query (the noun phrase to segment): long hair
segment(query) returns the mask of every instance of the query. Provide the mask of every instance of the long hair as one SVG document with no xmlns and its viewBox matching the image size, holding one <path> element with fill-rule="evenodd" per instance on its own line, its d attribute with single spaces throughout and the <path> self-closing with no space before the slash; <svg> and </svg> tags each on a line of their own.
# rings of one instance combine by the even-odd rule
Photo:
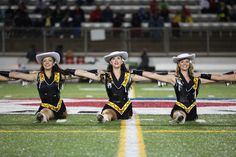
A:
<svg viewBox="0 0 236 157">
<path fill-rule="evenodd" d="M 194 77 L 194 67 L 193 63 L 190 62 L 189 66 L 188 73 L 190 77 Z M 179 78 L 180 77 L 180 73 L 181 71 L 179 65 L 179 63 L 177 63 L 176 70 L 176 74 Z"/>
<path fill-rule="evenodd" d="M 128 72 L 128 70 L 125 65 L 125 63 L 122 63 L 121 66 L 121 71 Z M 107 68 L 107 72 L 113 72 L 113 68 L 111 64 L 109 64 Z"/>
<path fill-rule="evenodd" d="M 64 69 L 60 68 L 58 64 L 56 63 L 55 62 L 55 58 L 52 57 L 52 58 L 54 62 L 54 66 L 53 64 L 52 71 L 51 70 L 52 74 L 55 72 L 59 72 L 59 73 L 64 75 L 68 75 L 65 71 Z M 44 68 L 42 64 L 41 65 L 40 72 L 44 72 L 45 69 Z"/>
<path fill-rule="evenodd" d="M 121 71 L 128 72 L 127 67 L 126 69 L 125 63 L 122 63 L 121 66 Z M 113 68 L 111 64 L 109 64 L 107 68 L 107 72 L 113 73 Z M 107 77 L 107 81 L 110 82 L 111 82 L 111 81 L 110 77 Z M 108 73 L 105 74 L 108 75 Z"/>
</svg>

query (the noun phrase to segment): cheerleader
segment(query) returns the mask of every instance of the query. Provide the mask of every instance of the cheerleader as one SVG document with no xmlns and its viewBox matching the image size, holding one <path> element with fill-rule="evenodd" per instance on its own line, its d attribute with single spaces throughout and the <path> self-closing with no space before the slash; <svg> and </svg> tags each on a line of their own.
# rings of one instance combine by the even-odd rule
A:
<svg viewBox="0 0 236 157">
<path fill-rule="evenodd" d="M 97 120 L 100 122 L 104 122 L 116 120 L 121 119 L 127 119 L 131 118 L 133 114 L 132 103 L 128 96 L 129 92 L 129 90 L 134 80 L 135 81 L 148 81 L 149 79 L 136 75 L 130 73 L 130 72 L 126 67 L 125 62 L 128 58 L 128 53 L 124 51 L 115 51 L 103 57 L 108 64 L 107 71 L 105 72 L 101 71 L 99 72 L 99 76 L 104 76 L 99 78 L 99 80 L 103 82 L 105 85 L 106 90 L 109 100 L 107 104 L 105 104 L 100 114 L 97 115 Z M 70 69 L 72 74 L 78 75 L 78 72 L 81 70 Z"/>
<path fill-rule="evenodd" d="M 36 113 L 36 118 L 38 122 L 48 122 L 49 120 L 66 119 L 67 117 L 67 112 L 66 107 L 61 97 L 60 96 L 60 92 L 62 85 L 65 80 L 65 79 L 69 79 L 68 74 L 69 76 L 68 72 L 60 68 L 58 65 L 60 61 L 60 57 L 58 53 L 56 52 L 45 52 L 47 53 L 43 53 L 36 55 L 36 59 L 39 64 L 41 64 L 41 67 L 39 72 L 31 73 L 28 74 L 20 72 L 8 72 L 7 77 L 18 79 L 21 79 L 29 81 L 36 81 L 37 83 L 37 87 L 41 101 L 40 107 Z M 89 76 L 87 77 L 91 79 L 95 79 L 98 77 L 94 74 L 90 73 L 86 71 L 81 70 L 78 74 L 78 76 L 85 76 L 83 77 Z M 2 73 L 1 71 L 0 74 Z"/>
<path fill-rule="evenodd" d="M 105 104 L 102 110 L 101 114 L 98 115 L 97 118 L 99 122 L 103 122 L 115 120 L 120 119 L 127 119 L 131 118 L 133 114 L 132 103 L 128 96 L 130 87 L 134 81 L 145 81 L 149 80 L 149 79 L 136 75 L 130 73 L 130 72 L 126 67 L 125 62 L 128 58 L 128 53 L 124 51 L 116 51 L 104 56 L 105 61 L 108 63 L 107 72 L 103 77 L 103 81 L 105 84 L 106 91 L 109 99 L 109 103 Z"/>
<path fill-rule="evenodd" d="M 161 81 L 170 83 L 173 85 L 177 99 L 175 104 L 173 108 L 170 115 L 172 119 L 172 121 L 170 122 L 185 123 L 185 121 L 193 121 L 198 119 L 197 110 L 197 103 L 196 101 L 199 90 L 199 87 L 202 81 L 205 83 L 209 82 L 205 80 L 200 80 L 200 78 L 198 77 L 194 77 L 194 73 L 193 62 L 195 58 L 195 54 L 192 54 L 184 53 L 174 57 L 173 58 L 173 62 L 177 64 L 176 70 L 175 74 L 161 75 L 155 73 L 144 71 L 134 71 L 134 73 L 148 78 Z"/>
</svg>

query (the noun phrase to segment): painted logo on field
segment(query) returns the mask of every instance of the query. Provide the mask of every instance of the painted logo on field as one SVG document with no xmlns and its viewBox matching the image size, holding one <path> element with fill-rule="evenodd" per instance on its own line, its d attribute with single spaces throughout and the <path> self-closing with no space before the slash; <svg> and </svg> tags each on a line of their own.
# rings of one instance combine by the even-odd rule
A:
<svg viewBox="0 0 236 157">
<path fill-rule="evenodd" d="M 172 98 L 136 98 L 132 100 L 133 107 L 135 112 L 142 114 L 169 114 L 176 100 Z M 236 99 L 198 99 L 197 104 L 199 114 L 236 114 Z M 102 107 L 109 101 L 107 99 L 101 98 L 94 99 L 94 98 L 71 99 L 63 99 L 66 105 L 68 112 L 72 114 L 83 113 L 89 113 L 93 114 L 101 111 Z M 0 100 L 0 113 L 14 113 L 12 114 L 19 113 L 35 113 L 40 105 L 40 99 L 11 99 L 9 100 Z"/>
</svg>

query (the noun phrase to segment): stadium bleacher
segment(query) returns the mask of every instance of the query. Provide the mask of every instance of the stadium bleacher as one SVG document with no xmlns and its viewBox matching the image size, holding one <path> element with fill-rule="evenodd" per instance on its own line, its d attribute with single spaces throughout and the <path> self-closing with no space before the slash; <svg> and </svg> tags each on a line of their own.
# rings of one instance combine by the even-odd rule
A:
<svg viewBox="0 0 236 157">
<path fill-rule="evenodd" d="M 162 28 L 153 29 L 149 27 L 148 21 L 142 22 L 140 28 L 132 28 L 131 22 L 133 13 L 138 11 L 140 8 L 149 9 L 149 0 L 96 0 L 94 5 L 85 5 L 81 6 L 85 13 L 85 22 L 82 23 L 79 32 L 79 36 L 71 36 L 77 28 L 65 28 L 61 27 L 60 23 L 56 23 L 53 28 L 12 28 L 10 32 L 6 31 L 0 43 L 0 48 L 2 51 L 0 59 L 2 70 L 21 69 L 33 70 L 38 69 L 39 64 L 28 64 L 27 60 L 25 57 L 27 49 L 32 43 L 37 47 L 39 52 L 43 51 L 54 50 L 57 44 L 64 44 L 64 50 L 72 49 L 74 52 L 74 59 L 79 56 L 84 56 L 85 64 L 62 64 L 62 68 L 78 68 L 88 70 L 97 67 L 103 69 L 107 68 L 102 56 L 108 52 L 121 49 L 129 52 L 130 56 L 129 63 L 140 63 L 140 52 L 143 48 L 147 48 L 150 59 L 150 65 L 157 71 L 173 71 L 175 67 L 171 60 L 171 56 L 176 55 L 180 52 L 192 52 L 197 54 L 197 57 L 195 69 L 198 71 L 219 72 L 229 71 L 235 68 L 236 34 L 236 22 L 218 22 L 218 18 L 216 14 L 202 14 L 199 4 L 199 0 L 167 0 L 170 12 L 169 16 L 171 20 L 175 15 L 176 11 L 180 11 L 184 3 L 190 11 L 193 19 L 193 23 L 180 22 L 180 37 L 176 38 L 172 33 L 173 29 L 170 22 L 165 22 Z M 96 5 L 100 5 L 103 10 L 109 2 L 111 9 L 116 13 L 124 13 L 124 21 L 120 28 L 113 28 L 113 22 L 90 22 L 90 13 L 95 9 Z M 32 21 L 40 21 L 45 17 L 40 13 L 35 12 L 37 0 L 27 0 L 27 10 L 29 17 Z M 101 41 L 92 41 L 90 31 L 95 29 L 105 30 L 105 40 Z M 71 11 L 76 8 L 76 0 L 67 0 L 67 4 L 60 6 L 61 10 L 66 10 L 68 7 Z M 0 9 L 3 13 L 8 7 L 8 1 L 4 0 L 0 2 Z M 153 39 L 151 34 L 159 32 L 159 39 Z M 86 60 L 96 58 L 96 62 L 93 64 Z M 4 30 L 4 20 L 0 24 L 3 33 Z M 14 5 L 10 8 L 17 11 L 18 5 Z M 51 10 L 55 9 L 55 5 L 50 5 Z"/>
<path fill-rule="evenodd" d="M 88 22 L 90 18 L 90 13 L 95 9 L 96 5 L 100 5 L 101 9 L 105 8 L 107 4 L 109 4 L 111 9 L 116 13 L 116 12 L 120 12 L 125 14 L 124 18 L 126 22 L 130 22 L 132 17 L 132 13 L 136 12 L 141 8 L 143 8 L 147 10 L 149 9 L 149 0 L 104 0 L 106 1 L 100 0 L 96 0 L 93 6 L 81 6 L 85 13 L 86 22 Z M 176 11 L 180 11 L 182 7 L 183 4 L 185 4 L 187 8 L 191 11 L 192 17 L 194 22 L 217 22 L 218 20 L 216 14 L 201 14 L 201 9 L 199 5 L 199 0 L 166 0 L 169 6 L 170 16 L 172 19 Z M 29 17 L 34 20 L 42 20 L 43 17 L 42 14 L 36 13 L 34 11 L 36 8 L 36 0 L 28 0 L 28 2 L 26 6 L 28 14 L 29 12 Z M 68 8 L 71 10 L 75 9 L 76 5 L 75 7 L 76 1 L 74 0 L 67 0 L 67 5 L 64 5 L 60 6 L 61 10 L 64 10 Z M 0 2 L 0 9 L 3 13 L 8 7 L 8 1 L 5 0 Z M 12 4 L 11 9 L 15 10 L 19 7 L 17 5 L 13 5 Z M 54 10 L 55 6 L 54 5 L 50 5 L 50 9 Z M 1 22 L 1 25 L 3 25 L 3 22 Z"/>
<path fill-rule="evenodd" d="M 171 20 L 177 11 L 180 11 L 184 4 L 190 11 L 193 19 L 193 23 L 189 23 L 181 22 L 180 25 L 181 36 L 177 41 L 171 32 L 173 29 L 170 22 L 165 22 L 164 28 L 158 28 L 161 32 L 158 42 L 150 38 L 152 33 L 150 29 L 147 21 L 141 23 L 140 29 L 142 29 L 139 36 L 132 33 L 133 29 L 131 24 L 132 14 L 142 8 L 149 11 L 149 6 L 150 0 L 95 0 L 93 5 L 82 5 L 81 7 L 85 13 L 85 22 L 82 23 L 79 31 L 73 28 L 63 28 L 60 23 L 55 23 L 54 27 L 45 29 L 33 28 L 29 30 L 14 28 L 5 33 L 6 37 L 1 40 L 0 47 L 4 53 L 2 54 L 6 55 L 6 52 L 24 52 L 25 47 L 28 47 L 29 44 L 35 44 L 43 50 L 53 49 L 56 43 L 63 43 L 67 49 L 70 47 L 76 47 L 75 52 L 104 52 L 106 48 L 102 45 L 107 45 L 106 51 L 109 51 L 115 48 L 124 49 L 131 52 L 138 52 L 144 47 L 150 47 L 150 52 L 166 53 L 173 52 L 194 50 L 198 48 L 200 49 L 201 52 L 212 53 L 218 52 L 222 53 L 229 52 L 234 52 L 236 49 L 233 45 L 229 48 L 226 46 L 235 42 L 235 31 L 236 22 L 218 22 L 218 18 L 216 14 L 201 14 L 200 0 L 166 0 L 170 12 L 169 16 Z M 90 13 L 95 9 L 96 5 L 100 5 L 101 9 L 105 8 L 108 3 L 115 14 L 116 13 L 124 13 L 124 20 L 119 31 L 121 32 L 118 38 L 115 34 L 113 28 L 113 23 L 109 22 L 90 22 Z M 40 13 L 36 13 L 35 10 L 37 6 L 37 0 L 27 0 L 26 3 L 27 12 L 29 13 L 29 18 L 33 21 L 40 21 L 45 17 Z M 94 41 L 90 42 L 89 30 L 97 28 L 101 28 L 106 30 L 106 39 L 103 43 Z M 66 0 L 60 7 L 61 10 L 72 10 L 76 8 L 76 0 Z M 8 0 L 2 0 L 0 3 L 0 9 L 2 13 L 9 7 Z M 50 4 L 50 0 L 45 0 L 46 5 L 49 5 L 53 11 L 56 7 L 55 5 Z M 11 9 L 15 10 L 19 7 L 16 4 L 11 6 Z M 200 42 L 204 41 L 208 42 L 201 45 L 205 48 L 199 48 Z M 4 21 L 0 22 L 0 26 L 4 29 Z M 77 35 L 72 34 L 69 32 L 77 32 Z M 17 34 L 24 34 L 23 38 Z M 162 0 L 156 0 L 160 4 Z M 29 34 L 33 32 L 38 32 L 31 35 Z M 229 39 L 226 43 L 225 38 Z M 214 45 L 220 45 L 219 48 Z M 18 33 L 18 31 L 22 31 L 22 33 Z M 201 38 L 206 34 L 205 38 Z M 36 38 L 34 37 L 36 33 Z"/>
</svg>

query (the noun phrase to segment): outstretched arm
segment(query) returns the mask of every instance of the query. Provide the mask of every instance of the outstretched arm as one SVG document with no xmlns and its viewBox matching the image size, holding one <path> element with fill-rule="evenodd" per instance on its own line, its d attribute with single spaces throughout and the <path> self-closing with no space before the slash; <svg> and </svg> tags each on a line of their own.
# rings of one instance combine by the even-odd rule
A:
<svg viewBox="0 0 236 157">
<path fill-rule="evenodd" d="M 131 77 L 133 81 L 151 81 L 151 79 L 137 75 L 133 74 L 131 74 Z"/>
<path fill-rule="evenodd" d="M 225 75 L 221 75 L 213 74 L 211 76 L 211 80 L 222 81 L 236 81 L 236 74 Z"/>
<path fill-rule="evenodd" d="M 200 78 L 202 84 L 215 83 L 217 81 L 212 80 L 208 80 L 206 79 Z"/>
<path fill-rule="evenodd" d="M 75 75 L 78 76 L 89 78 L 95 80 L 100 81 L 100 76 L 90 72 L 83 70 L 78 69 L 75 71 Z"/>
<path fill-rule="evenodd" d="M 202 75 L 201 73 L 194 73 L 194 77 L 199 77 L 201 81 L 202 84 L 207 84 L 207 83 L 215 83 L 216 81 L 213 80 L 210 80 L 210 79 L 206 79 L 207 78 L 201 77 Z M 204 75 L 204 74 L 203 75 Z"/>
<path fill-rule="evenodd" d="M 0 81 L 8 81 L 10 79 L 8 77 L 2 76 L 0 74 Z"/>
<path fill-rule="evenodd" d="M 21 79 L 29 81 L 33 81 L 37 79 L 37 77 L 38 73 L 32 73 L 28 74 L 19 72 L 10 72 L 9 75 L 10 78 Z"/>
<path fill-rule="evenodd" d="M 143 72 L 143 76 L 148 78 L 161 81 L 169 83 L 171 83 L 173 86 L 176 82 L 176 80 L 174 75 L 158 75 L 160 74 L 144 71 Z"/>
<path fill-rule="evenodd" d="M 201 78 L 204 78 L 209 80 L 222 81 L 236 81 L 236 73 L 234 72 L 228 72 L 230 73 L 220 74 L 201 74 Z"/>
<path fill-rule="evenodd" d="M 95 72 L 95 70 L 92 70 L 91 72 L 83 70 L 77 69 L 66 69 L 65 71 L 69 74 L 77 76 L 84 77 L 95 80 L 100 81 L 100 75 L 94 74 Z"/>
<path fill-rule="evenodd" d="M 146 77 L 150 79 L 156 80 L 164 82 L 171 83 L 173 86 L 176 82 L 175 75 L 170 74 L 168 75 L 160 75 L 156 73 L 145 71 L 134 70 L 133 73 L 134 74 L 135 74 Z"/>
</svg>

